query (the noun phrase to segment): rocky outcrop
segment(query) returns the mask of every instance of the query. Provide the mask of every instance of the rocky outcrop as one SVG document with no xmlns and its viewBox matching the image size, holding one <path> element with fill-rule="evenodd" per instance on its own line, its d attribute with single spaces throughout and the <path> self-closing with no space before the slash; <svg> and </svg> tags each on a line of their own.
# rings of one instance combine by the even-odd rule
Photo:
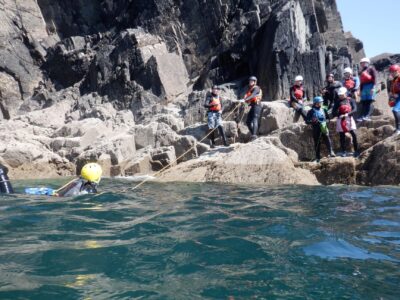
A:
<svg viewBox="0 0 400 300">
<path fill-rule="evenodd" d="M 236 144 L 231 148 L 221 148 L 210 152 L 197 158 L 181 164 L 163 173 L 160 180 L 165 181 L 178 181 L 205 182 L 209 181 L 231 183 L 262 183 L 268 185 L 295 184 L 305 184 L 309 185 L 318 184 L 316 178 L 309 172 L 300 168 L 296 168 L 287 151 L 278 141 L 270 138 L 261 138 L 254 142 L 246 144 Z M 292 157 L 296 155 L 291 153 Z"/>
<path fill-rule="evenodd" d="M 370 185 L 400 185 L 400 136 L 393 136 L 378 143 L 363 153 L 358 169 L 357 176 L 357 181 L 359 184 Z"/>
</svg>

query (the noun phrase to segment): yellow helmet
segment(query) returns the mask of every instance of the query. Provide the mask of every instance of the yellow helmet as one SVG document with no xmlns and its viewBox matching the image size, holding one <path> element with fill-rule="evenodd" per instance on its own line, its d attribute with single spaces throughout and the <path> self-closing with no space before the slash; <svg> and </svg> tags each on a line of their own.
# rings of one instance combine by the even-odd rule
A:
<svg viewBox="0 0 400 300">
<path fill-rule="evenodd" d="M 81 177 L 86 180 L 91 182 L 98 183 L 100 182 L 102 173 L 102 169 L 100 165 L 96 163 L 87 163 L 89 164 L 84 165 L 82 169 L 81 170 Z"/>
</svg>

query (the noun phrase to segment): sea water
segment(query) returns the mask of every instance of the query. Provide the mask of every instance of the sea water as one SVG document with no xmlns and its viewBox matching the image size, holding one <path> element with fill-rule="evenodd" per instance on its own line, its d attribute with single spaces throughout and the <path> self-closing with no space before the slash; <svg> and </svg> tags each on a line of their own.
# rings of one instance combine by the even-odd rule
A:
<svg viewBox="0 0 400 300">
<path fill-rule="evenodd" d="M 400 191 L 399 187 L 297 186 L 274 187 L 226 185 L 222 184 L 148 183 L 133 191 L 134 182 L 110 179 L 102 181 L 100 188 L 106 193 L 97 196 L 87 195 L 74 198 L 59 198 L 44 196 L 0 195 L 0 299 L 239 299 L 400 299 Z M 36 185 L 40 182 L 17 182 L 14 187 L 21 193 L 28 184 Z M 54 188 L 63 182 L 46 181 L 46 185 Z"/>
</svg>

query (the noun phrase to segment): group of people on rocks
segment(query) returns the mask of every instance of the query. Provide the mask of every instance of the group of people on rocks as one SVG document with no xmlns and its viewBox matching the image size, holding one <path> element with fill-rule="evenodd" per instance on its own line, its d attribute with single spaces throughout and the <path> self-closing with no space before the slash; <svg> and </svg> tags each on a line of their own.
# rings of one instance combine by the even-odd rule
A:
<svg viewBox="0 0 400 300">
<path fill-rule="evenodd" d="M 377 81 L 377 72 L 367 57 L 360 60 L 360 71 L 359 76 L 354 76 L 353 69 L 348 67 L 344 69 L 344 78 L 340 81 L 336 81 L 332 72 L 326 75 L 326 85 L 321 91 L 321 95 L 314 98 L 311 107 L 306 104 L 307 96 L 303 86 L 303 77 L 299 75 L 295 77 L 294 85 L 290 89 L 289 106 L 301 115 L 306 123 L 311 125 L 313 130 L 313 137 L 315 145 L 316 161 L 319 161 L 321 157 L 320 153 L 321 143 L 324 142 L 329 152 L 330 157 L 336 156 L 333 149 L 327 124 L 330 119 L 336 118 L 336 130 L 340 138 L 340 156 L 347 156 L 346 147 L 346 132 L 351 135 L 354 151 L 352 156 L 359 157 L 359 151 L 356 132 L 357 127 L 356 122 L 370 121 L 373 112 L 377 91 L 376 87 Z M 251 134 L 251 140 L 257 139 L 258 125 L 262 109 L 261 105 L 262 91 L 257 84 L 257 77 L 251 76 L 246 94 L 239 102 L 248 104 L 250 108 L 246 123 Z M 208 110 L 208 123 L 211 148 L 215 147 L 215 139 L 214 132 L 217 128 L 223 140 L 224 145 L 229 146 L 222 124 L 222 106 L 218 86 L 213 86 L 211 93 L 207 97 L 204 105 Z M 395 119 L 396 135 L 400 135 L 400 65 L 392 65 L 389 70 L 390 74 L 389 93 L 389 104 L 392 108 Z M 361 111 L 359 117 L 355 120 L 358 98 L 360 102 Z"/>
</svg>

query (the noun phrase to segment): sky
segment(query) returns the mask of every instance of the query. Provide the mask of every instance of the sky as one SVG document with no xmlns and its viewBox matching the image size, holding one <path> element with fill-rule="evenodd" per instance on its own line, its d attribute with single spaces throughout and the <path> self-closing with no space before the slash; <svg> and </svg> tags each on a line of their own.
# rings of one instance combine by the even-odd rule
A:
<svg viewBox="0 0 400 300">
<path fill-rule="evenodd" d="M 367 56 L 372 57 L 384 53 L 391 53 L 396 54 L 400 53 L 400 0 L 336 0 L 345 31 L 351 31 L 354 37 L 358 38 L 363 42 L 365 51 Z"/>
</svg>

